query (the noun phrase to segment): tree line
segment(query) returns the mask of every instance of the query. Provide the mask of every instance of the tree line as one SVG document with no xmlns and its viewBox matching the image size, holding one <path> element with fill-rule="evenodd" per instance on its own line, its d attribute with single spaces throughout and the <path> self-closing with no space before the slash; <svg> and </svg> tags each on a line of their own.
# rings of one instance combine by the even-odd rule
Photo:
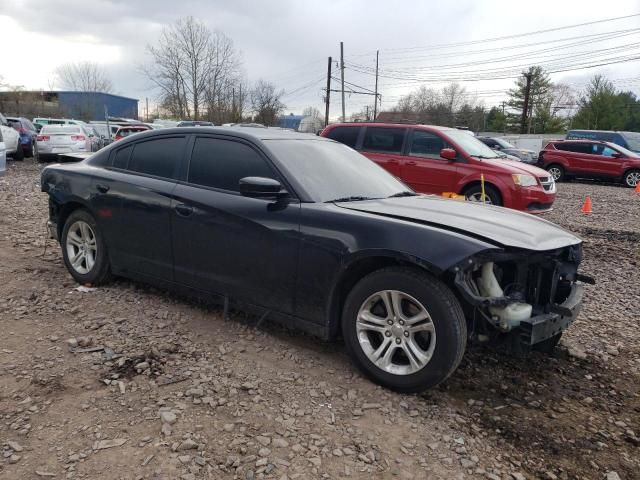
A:
<svg viewBox="0 0 640 480">
<path fill-rule="evenodd" d="M 514 133 L 520 132 L 523 120 L 525 133 L 563 133 L 572 128 L 589 129 L 640 131 L 640 98 L 630 91 L 618 90 L 612 82 L 602 75 L 593 75 L 583 92 L 577 92 L 568 84 L 552 82 L 544 69 L 533 65 L 523 76 L 518 78 L 508 93 L 508 99 L 499 106 L 493 106 L 488 109 L 472 94 L 458 84 L 453 83 L 438 90 L 422 86 L 400 99 L 394 110 L 405 116 L 407 120 L 446 126 L 463 126 L 475 131 Z M 524 113 L 527 74 L 531 77 L 527 109 Z"/>
</svg>

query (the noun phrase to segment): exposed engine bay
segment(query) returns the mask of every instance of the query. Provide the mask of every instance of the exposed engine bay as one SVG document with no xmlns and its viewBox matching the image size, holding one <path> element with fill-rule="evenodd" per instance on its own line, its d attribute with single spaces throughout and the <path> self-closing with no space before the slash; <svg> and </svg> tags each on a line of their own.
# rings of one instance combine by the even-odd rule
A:
<svg viewBox="0 0 640 480">
<path fill-rule="evenodd" d="M 557 336 L 573 322 L 579 313 L 583 290 L 583 283 L 595 283 L 592 278 L 579 274 L 578 267 L 582 259 L 582 245 L 578 244 L 546 252 L 536 252 L 520 250 L 494 252 L 479 255 L 454 268 L 455 282 L 465 304 L 466 316 L 471 319 L 471 333 L 479 340 L 498 339 L 507 340 L 520 350 Z"/>
</svg>

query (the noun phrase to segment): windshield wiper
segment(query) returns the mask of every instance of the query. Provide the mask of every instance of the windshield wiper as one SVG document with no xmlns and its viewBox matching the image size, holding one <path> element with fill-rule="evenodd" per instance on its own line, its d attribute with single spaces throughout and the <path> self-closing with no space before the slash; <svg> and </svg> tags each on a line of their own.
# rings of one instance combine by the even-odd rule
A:
<svg viewBox="0 0 640 480">
<path fill-rule="evenodd" d="M 396 198 L 401 197 L 416 196 L 418 195 L 414 192 L 408 191 L 403 191 L 392 195 L 386 198 Z"/>
<path fill-rule="evenodd" d="M 370 200 L 375 198 L 363 196 L 345 196 L 347 197 L 343 197 L 331 200 L 326 201 L 325 203 L 342 202 L 343 202 Z"/>
</svg>

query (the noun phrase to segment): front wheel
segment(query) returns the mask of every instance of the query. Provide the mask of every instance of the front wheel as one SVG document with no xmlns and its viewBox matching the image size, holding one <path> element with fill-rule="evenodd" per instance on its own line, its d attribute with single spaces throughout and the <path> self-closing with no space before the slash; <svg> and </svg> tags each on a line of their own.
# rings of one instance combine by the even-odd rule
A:
<svg viewBox="0 0 640 480">
<path fill-rule="evenodd" d="M 358 367 L 375 382 L 387 388 L 404 393 L 420 392 L 435 386 L 450 376 L 460 363 L 466 346 L 467 334 L 466 322 L 459 302 L 449 288 L 437 279 L 423 272 L 403 267 L 392 267 L 373 272 L 360 281 L 349 294 L 344 305 L 342 320 L 342 331 L 348 352 Z"/>
<path fill-rule="evenodd" d="M 464 194 L 467 201 L 477 202 L 491 205 L 502 206 L 502 199 L 500 194 L 496 188 L 490 185 L 485 185 L 484 192 L 484 203 L 483 201 L 482 186 L 478 184 L 472 186 L 465 190 Z"/>
<path fill-rule="evenodd" d="M 555 164 L 548 166 L 546 169 L 548 173 L 552 176 L 555 182 L 561 182 L 565 180 L 565 171 L 563 167 L 559 165 Z"/>
<path fill-rule="evenodd" d="M 61 243 L 64 263 L 70 273 L 78 283 L 85 284 L 98 285 L 107 282 L 110 278 L 110 269 L 106 245 L 96 222 L 92 215 L 87 210 L 76 210 L 70 214 L 65 223 L 62 234 Z"/>
<path fill-rule="evenodd" d="M 623 178 L 624 183 L 627 187 L 631 188 L 635 188 L 640 182 L 640 170 L 632 170 L 627 172 L 626 172 Z"/>
</svg>

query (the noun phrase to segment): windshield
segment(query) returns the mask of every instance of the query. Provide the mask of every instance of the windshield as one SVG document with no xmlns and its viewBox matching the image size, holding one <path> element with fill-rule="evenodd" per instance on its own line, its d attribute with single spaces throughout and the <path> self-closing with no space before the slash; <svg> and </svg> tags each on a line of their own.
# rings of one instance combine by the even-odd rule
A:
<svg viewBox="0 0 640 480">
<path fill-rule="evenodd" d="M 625 132 L 621 134 L 627 142 L 629 149 L 637 153 L 640 153 L 640 133 L 636 132 Z"/>
<path fill-rule="evenodd" d="M 264 142 L 291 176 L 295 179 L 316 202 L 325 202 L 340 199 L 358 200 L 372 198 L 385 198 L 405 192 L 411 191 L 407 186 L 372 161 L 350 148 L 340 143 L 312 139 L 314 140 L 265 140 Z"/>
<path fill-rule="evenodd" d="M 452 140 L 463 150 L 469 155 L 478 158 L 490 158 L 492 159 L 501 157 L 499 156 L 489 147 L 475 137 L 461 131 L 452 130 L 448 130 L 443 133 Z"/>
<path fill-rule="evenodd" d="M 503 148 L 515 149 L 516 148 L 512 143 L 511 145 L 508 141 L 498 138 L 494 138 L 495 141 Z"/>
<path fill-rule="evenodd" d="M 607 142 L 608 145 L 612 148 L 622 153 L 627 156 L 632 157 L 638 157 L 639 153 L 630 150 L 617 144 L 611 142 Z"/>
<path fill-rule="evenodd" d="M 57 134 L 65 134 L 80 133 L 80 127 L 76 126 L 64 125 L 44 125 L 40 133 Z"/>
</svg>

